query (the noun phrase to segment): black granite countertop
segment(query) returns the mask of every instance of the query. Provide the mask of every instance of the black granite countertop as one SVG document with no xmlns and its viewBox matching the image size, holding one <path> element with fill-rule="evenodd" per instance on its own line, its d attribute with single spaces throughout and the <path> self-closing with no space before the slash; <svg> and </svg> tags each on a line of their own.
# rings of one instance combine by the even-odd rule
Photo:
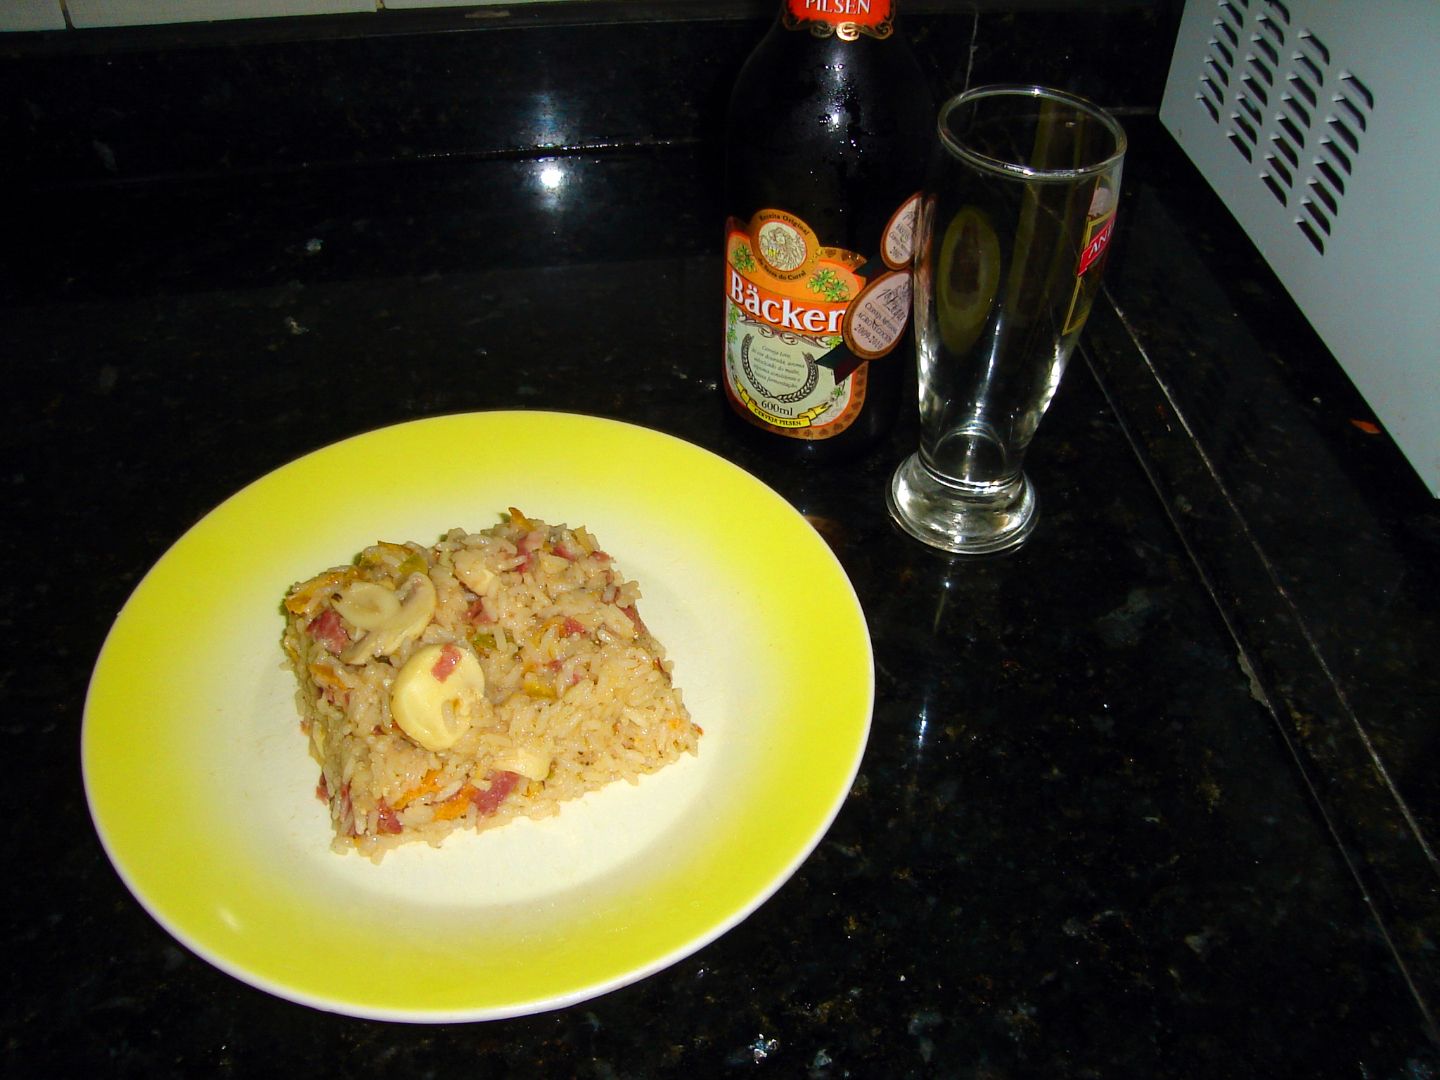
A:
<svg viewBox="0 0 1440 1080">
<path fill-rule="evenodd" d="M 20 560 L 5 578 L 4 749 L 13 783 L 5 817 L 3 1068 L 7 1074 L 428 1076 L 461 1073 L 563 1076 L 1432 1077 L 1440 1073 L 1433 1018 L 1439 1001 L 1435 654 L 1440 514 L 1258 259 L 1146 108 L 1128 93 L 1118 102 L 1134 142 L 1107 291 L 1028 460 L 1045 513 L 1034 540 L 1005 558 L 950 560 L 905 538 L 885 515 L 883 488 L 917 436 L 906 415 L 887 444 L 851 467 L 792 471 L 735 442 L 717 392 L 720 302 L 713 144 L 702 94 L 658 121 L 692 133 L 538 152 L 402 153 L 284 167 L 191 168 L 92 178 L 41 132 L 44 101 L 31 95 L 27 165 L 7 172 L 0 271 L 0 346 L 11 388 L 3 406 L 7 535 Z M 232 492 L 301 454 L 346 436 L 411 418 L 493 408 L 553 408 L 621 419 L 682 436 L 747 468 L 811 518 L 849 573 L 872 630 L 877 696 L 869 745 L 857 780 L 830 832 L 790 881 L 742 924 L 665 971 L 591 1001 L 532 1017 L 472 1024 L 407 1025 L 351 1019 L 279 1000 L 213 968 L 172 939 L 125 890 L 88 820 L 77 752 L 87 678 L 112 620 L 142 575 L 187 528 Z M 100 53 L 47 48 L 0 57 L 7 94 L 46 63 L 101 68 Z M 365 51 L 463 49 L 465 37 L 444 32 L 365 40 Z M 747 40 L 749 21 L 697 22 L 709 42 Z M 195 56 L 173 44 L 130 50 L 131 67 Z M 187 141 L 198 160 L 225 139 L 208 132 Z M 933 52 L 947 26 L 938 15 L 922 27 Z M 541 164 L 559 167 L 562 183 L 538 184 Z M 1006 48 L 979 53 L 1003 72 Z"/>
</svg>

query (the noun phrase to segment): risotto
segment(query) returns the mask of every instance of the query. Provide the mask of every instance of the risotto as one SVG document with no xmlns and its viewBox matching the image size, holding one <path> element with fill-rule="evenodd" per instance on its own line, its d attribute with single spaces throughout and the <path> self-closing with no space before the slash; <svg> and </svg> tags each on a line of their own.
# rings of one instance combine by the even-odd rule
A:
<svg viewBox="0 0 1440 1080">
<path fill-rule="evenodd" d="M 436 845 L 454 829 L 487 829 L 520 817 L 552 816 L 565 802 L 621 779 L 633 782 L 697 750 L 701 729 L 692 722 L 662 649 L 637 612 L 640 593 L 584 528 L 549 525 L 512 508 L 502 524 L 475 534 L 454 528 L 433 546 L 381 542 L 364 550 L 350 565 L 335 567 L 293 587 L 285 598 L 284 650 L 297 678 L 301 727 L 322 773 L 315 792 L 328 805 L 337 852 L 358 850 L 378 862 L 391 847 L 418 839 Z"/>
</svg>

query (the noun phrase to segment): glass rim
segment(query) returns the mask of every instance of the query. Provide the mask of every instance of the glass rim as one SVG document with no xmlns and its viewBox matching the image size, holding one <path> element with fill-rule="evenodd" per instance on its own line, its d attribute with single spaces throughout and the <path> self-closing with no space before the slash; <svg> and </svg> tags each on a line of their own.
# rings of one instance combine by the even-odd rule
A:
<svg viewBox="0 0 1440 1080">
<path fill-rule="evenodd" d="M 955 95 L 945 101 L 938 112 L 937 129 L 941 142 L 950 152 L 983 169 L 1019 179 L 1043 182 L 1069 182 L 1102 174 L 1117 166 L 1126 154 L 1128 142 L 1124 129 L 1110 113 L 1084 97 L 1065 91 L 1038 85 L 1014 84 L 996 84 L 972 88 Z M 969 147 L 949 129 L 948 118 L 956 109 L 979 100 L 993 97 L 1046 99 L 1062 103 L 1102 124 L 1114 139 L 1114 149 L 1105 157 L 1087 165 L 1061 169 L 1043 169 L 991 156 Z"/>
</svg>

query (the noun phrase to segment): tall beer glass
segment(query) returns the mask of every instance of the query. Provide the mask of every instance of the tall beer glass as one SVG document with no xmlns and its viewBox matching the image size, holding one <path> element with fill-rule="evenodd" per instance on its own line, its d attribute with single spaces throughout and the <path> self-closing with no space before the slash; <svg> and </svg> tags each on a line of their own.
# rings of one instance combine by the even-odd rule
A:
<svg viewBox="0 0 1440 1080">
<path fill-rule="evenodd" d="M 1054 394 L 1096 294 L 1114 225 L 1126 138 L 1119 124 L 1101 109 L 1077 96 L 1042 87 L 977 88 L 948 100 L 938 113 L 938 141 L 919 212 L 914 283 L 914 307 L 921 431 L 919 448 L 894 473 L 887 501 L 892 515 L 906 531 L 932 546 L 958 553 L 991 553 L 1021 545 L 1034 529 L 1038 502 L 1023 469 L 1024 455 Z"/>
</svg>

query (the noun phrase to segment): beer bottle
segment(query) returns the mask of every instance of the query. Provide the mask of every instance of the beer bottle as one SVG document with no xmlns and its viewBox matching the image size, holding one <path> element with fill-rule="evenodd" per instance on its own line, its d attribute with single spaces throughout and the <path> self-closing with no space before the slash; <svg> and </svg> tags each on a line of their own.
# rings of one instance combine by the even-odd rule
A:
<svg viewBox="0 0 1440 1080">
<path fill-rule="evenodd" d="M 918 194 L 934 129 L 933 100 L 919 65 L 895 26 L 896 0 L 781 0 L 777 19 L 743 66 L 731 97 L 726 126 L 726 283 L 723 393 L 745 430 L 762 433 L 767 451 L 791 460 L 840 460 L 867 449 L 884 435 L 896 416 L 907 366 L 914 367 L 909 325 L 911 247 Z"/>
</svg>

